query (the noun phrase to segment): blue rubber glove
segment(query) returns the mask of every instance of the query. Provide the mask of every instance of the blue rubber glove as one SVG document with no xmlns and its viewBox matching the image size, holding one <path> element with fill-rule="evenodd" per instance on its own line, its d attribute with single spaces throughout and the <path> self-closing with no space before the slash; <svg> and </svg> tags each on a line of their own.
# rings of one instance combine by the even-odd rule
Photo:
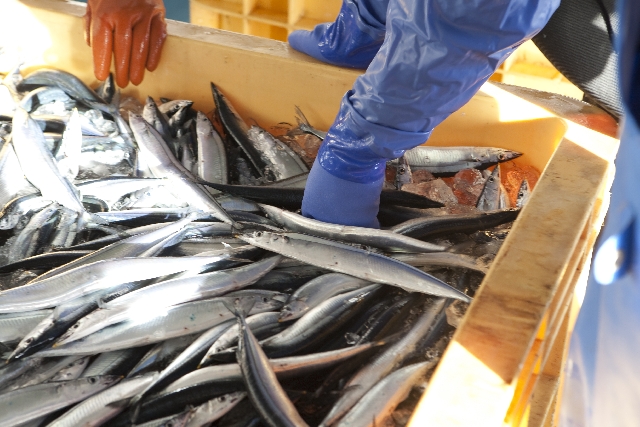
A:
<svg viewBox="0 0 640 427">
<path fill-rule="evenodd" d="M 385 17 L 389 0 L 344 0 L 341 9 L 334 23 L 326 23 L 317 25 L 313 31 L 298 30 L 291 33 L 288 38 L 289 44 L 295 49 L 311 56 L 321 61 L 334 65 L 353 68 L 367 68 L 379 49 L 383 42 L 385 33 Z"/>
<path fill-rule="evenodd" d="M 399 157 L 407 150 L 426 141 L 434 127 L 465 104 L 517 46 L 534 36 L 546 23 L 559 4 L 559 0 L 512 0 L 501 2 L 490 0 L 390 0 L 386 20 L 387 33 L 383 44 L 364 75 L 360 76 L 343 99 L 339 113 L 320 149 L 306 186 L 302 209 L 303 215 L 328 222 L 357 225 L 375 225 L 380 192 L 371 191 L 371 186 L 382 187 L 386 161 Z M 331 205 L 323 204 L 327 199 L 320 195 L 331 191 Z M 342 185 L 331 176 L 355 185 Z"/>
</svg>

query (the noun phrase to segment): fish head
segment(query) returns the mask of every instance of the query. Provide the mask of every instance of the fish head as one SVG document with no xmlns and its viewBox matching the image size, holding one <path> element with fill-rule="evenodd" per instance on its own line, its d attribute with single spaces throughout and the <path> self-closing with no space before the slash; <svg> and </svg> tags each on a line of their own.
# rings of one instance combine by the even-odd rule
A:
<svg viewBox="0 0 640 427">
<path fill-rule="evenodd" d="M 293 300 L 295 301 L 290 301 L 281 309 L 280 314 L 278 321 L 281 322 L 286 322 L 301 317 L 309 308 L 305 302 L 301 300 Z"/>
<path fill-rule="evenodd" d="M 105 388 L 115 384 L 123 377 L 115 375 L 103 375 L 101 376 L 93 376 L 80 379 L 82 380 L 77 380 L 89 385 L 94 386 L 97 388 Z"/>
<path fill-rule="evenodd" d="M 500 150 L 497 154 L 498 161 L 501 162 L 505 162 L 520 157 L 523 153 L 515 151 L 509 150 Z"/>
<path fill-rule="evenodd" d="M 286 294 L 273 291 L 263 291 L 259 293 L 255 292 L 250 297 L 255 298 L 255 303 L 253 308 L 250 314 L 255 314 L 260 312 L 269 311 L 280 310 L 284 305 L 288 299 L 288 295 Z"/>
</svg>

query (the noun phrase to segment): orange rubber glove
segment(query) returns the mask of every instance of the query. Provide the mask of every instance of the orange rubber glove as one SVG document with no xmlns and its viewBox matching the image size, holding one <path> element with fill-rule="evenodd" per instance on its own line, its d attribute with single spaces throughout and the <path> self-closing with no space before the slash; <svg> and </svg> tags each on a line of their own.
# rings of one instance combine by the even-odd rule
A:
<svg viewBox="0 0 640 427">
<path fill-rule="evenodd" d="M 110 69 L 112 50 L 115 58 L 116 82 L 120 87 L 125 87 L 130 80 L 136 86 L 143 80 L 145 67 L 150 71 L 155 70 L 158 65 L 163 44 L 166 37 L 165 8 L 162 0 L 88 0 L 85 17 L 85 38 L 88 44 L 93 47 L 94 70 L 95 76 L 100 80 L 104 80 L 108 77 Z"/>
</svg>

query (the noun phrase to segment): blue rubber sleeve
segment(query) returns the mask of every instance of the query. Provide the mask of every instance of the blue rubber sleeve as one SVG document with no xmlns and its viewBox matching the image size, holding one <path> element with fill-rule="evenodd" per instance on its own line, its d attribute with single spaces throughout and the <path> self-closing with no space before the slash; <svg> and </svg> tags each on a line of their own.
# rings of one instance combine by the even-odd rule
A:
<svg viewBox="0 0 640 427">
<path fill-rule="evenodd" d="M 379 179 L 385 161 L 400 156 L 406 150 L 424 142 L 434 127 L 467 102 L 515 48 L 538 32 L 546 23 L 559 4 L 559 0 L 473 0 L 391 0 L 387 12 L 385 41 L 363 76 L 357 78 L 352 90 L 343 98 L 340 111 L 319 152 L 320 165 L 334 176 L 354 182 L 363 183 Z"/>
<path fill-rule="evenodd" d="M 291 33 L 288 39 L 290 45 L 295 49 L 305 53 L 321 61 L 335 65 L 353 68 L 366 68 L 374 58 L 383 42 L 385 33 L 385 22 L 388 0 L 344 0 L 341 9 L 334 23 L 326 23 L 317 25 L 313 31 L 298 30 Z"/>
</svg>

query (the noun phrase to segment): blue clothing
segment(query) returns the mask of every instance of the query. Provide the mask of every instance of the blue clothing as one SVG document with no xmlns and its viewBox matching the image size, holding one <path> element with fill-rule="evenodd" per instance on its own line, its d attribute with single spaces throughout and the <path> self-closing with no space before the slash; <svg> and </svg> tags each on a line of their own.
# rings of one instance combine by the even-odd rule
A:
<svg viewBox="0 0 640 427">
<path fill-rule="evenodd" d="M 340 11 L 334 23 L 318 24 L 312 32 L 301 30 L 292 32 L 288 38 L 289 44 L 295 49 L 303 52 L 321 61 L 335 65 L 353 68 L 367 68 L 382 44 L 385 36 L 385 22 L 388 0 L 344 0 Z"/>
<path fill-rule="evenodd" d="M 390 0 L 385 21 L 386 34 L 382 45 L 364 74 L 357 79 L 352 89 L 344 96 L 339 113 L 320 149 L 315 167 L 322 167 L 329 175 L 361 185 L 337 187 L 330 182 L 314 181 L 329 176 L 323 172 L 310 175 L 302 207 L 302 214 L 324 221 L 365 226 L 375 222 L 379 192 L 372 190 L 371 183 L 383 183 L 386 161 L 399 157 L 407 150 L 426 141 L 434 127 L 467 102 L 516 47 L 536 34 L 546 23 L 559 4 L 559 0 L 473 0 Z M 368 212 L 358 212 L 359 221 L 351 221 L 351 211 L 339 204 L 328 210 L 318 193 L 341 192 L 340 199 L 359 199 Z M 368 3 L 361 0 L 357 4 Z"/>
<path fill-rule="evenodd" d="M 620 148 L 616 160 L 616 171 L 606 225 L 599 238 L 599 246 L 595 252 L 585 297 L 571 340 L 567 364 L 561 414 L 561 427 L 634 426 L 640 425 L 640 305 L 640 188 L 640 171 L 638 167 L 640 156 L 640 29 L 640 3 L 625 0 L 618 3 L 618 10 L 621 21 L 620 35 L 616 42 L 616 49 L 619 53 L 620 84 L 624 109 Z"/>
</svg>

